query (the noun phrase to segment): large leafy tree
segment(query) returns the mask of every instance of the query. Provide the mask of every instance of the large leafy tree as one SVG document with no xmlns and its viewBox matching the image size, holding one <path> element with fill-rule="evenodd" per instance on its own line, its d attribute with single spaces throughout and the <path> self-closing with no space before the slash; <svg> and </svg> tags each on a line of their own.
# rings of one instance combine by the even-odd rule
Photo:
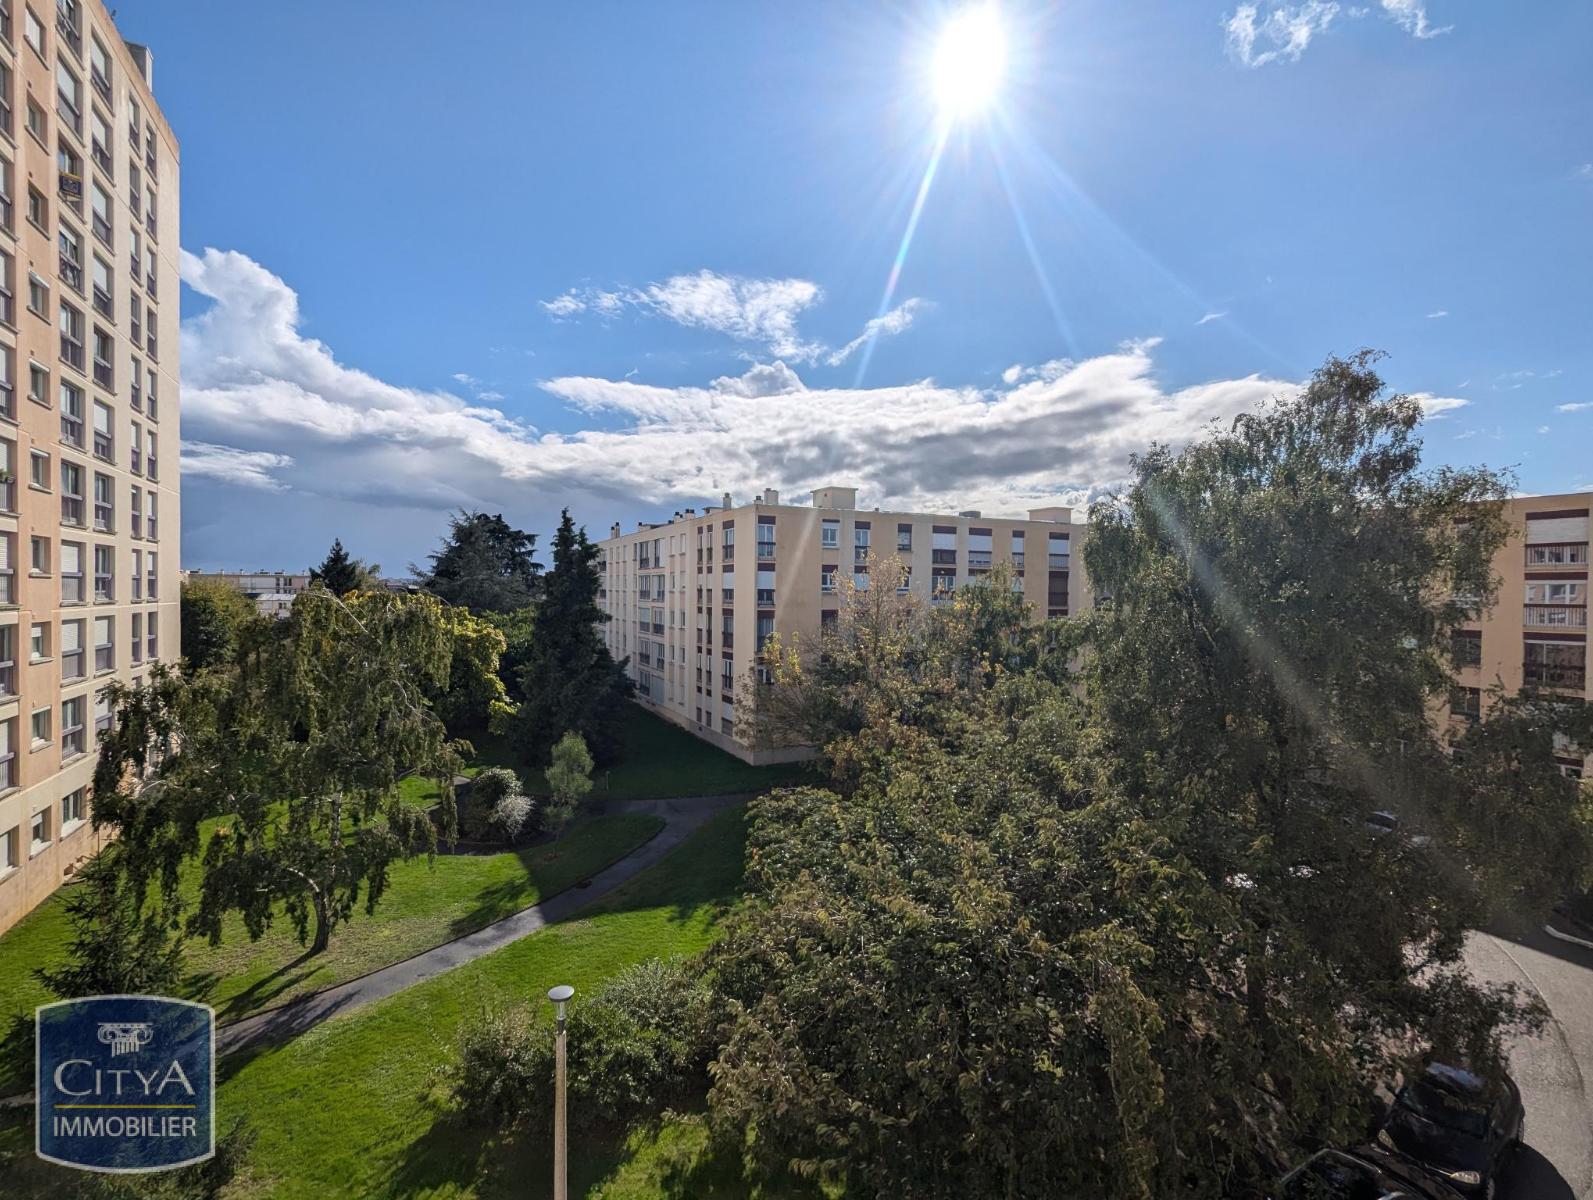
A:
<svg viewBox="0 0 1593 1200">
<path fill-rule="evenodd" d="M 925 652 L 908 632 L 858 643 L 840 739 L 883 749 L 843 758 L 845 790 L 779 793 L 756 804 L 747 864 L 753 896 L 713 955 L 730 1005 L 710 1103 L 714 1126 L 760 1171 L 789 1166 L 858 1196 L 1247 1195 L 1312 1146 L 1362 1136 L 1374 1089 L 1429 1052 L 1495 1069 L 1506 1033 L 1541 1016 L 1520 994 L 1471 981 L 1459 956 L 1466 930 L 1509 905 L 1530 911 L 1573 885 L 1589 863 L 1588 827 L 1575 785 L 1551 768 L 1554 732 L 1593 741 L 1586 705 L 1499 697 L 1479 723 L 1451 733 L 1431 719 L 1447 687 L 1450 634 L 1472 604 L 1489 602 L 1505 481 L 1490 473 L 1421 470 L 1416 401 L 1385 395 L 1369 357 L 1327 363 L 1300 395 L 1213 431 L 1181 453 L 1157 448 L 1136 462 L 1133 486 L 1099 510 L 1084 556 L 1103 604 L 1082 620 L 1079 687 L 1049 669 L 977 672 L 989 683 L 946 691 L 912 660 Z M 988 661 L 973 623 L 945 630 L 935 651 L 947 665 Z M 1431 842 L 1373 832 L 1365 816 L 1392 807 Z M 904 691 L 877 701 L 873 678 Z"/>
<path fill-rule="evenodd" d="M 311 569 L 310 576 L 312 582 L 319 582 L 336 595 L 342 596 L 359 589 L 380 586 L 380 564 L 369 564 L 350 555 L 343 546 L 340 539 L 334 539 L 332 546 L 320 565 Z"/>
<path fill-rule="evenodd" d="M 411 567 L 421 587 L 449 604 L 468 608 L 473 614 L 513 612 L 533 603 L 538 598 L 541 567 L 535 560 L 536 535 L 512 528 L 499 513 L 461 512 L 450 518 L 450 529 L 439 549 L 429 556 L 429 568 Z"/>
<path fill-rule="evenodd" d="M 177 894 L 178 869 L 191 857 L 202 861 L 199 905 L 186 917 L 189 930 L 218 940 L 225 914 L 237 911 L 252 938 L 284 916 L 316 953 L 362 899 L 370 911 L 382 897 L 393 862 L 435 849 L 435 828 L 430 818 L 399 800 L 396 784 L 410 770 L 439 780 L 444 794 L 444 827 L 452 825 L 452 781 L 459 757 L 428 697 L 442 693 L 458 665 L 456 623 L 434 597 L 359 591 L 341 599 L 318 585 L 297 598 L 290 619 L 261 628 L 240 652 L 234 671 L 184 678 L 158 670 L 147 687 L 109 686 L 119 719 L 103 743 L 96 773 L 95 823 L 113 827 L 125 848 L 121 864 L 138 896 L 152 884 L 167 899 Z M 483 678 L 472 685 L 490 692 L 497 668 L 490 652 L 462 656 Z"/>
<path fill-rule="evenodd" d="M 189 666 L 193 671 L 230 663 L 242 632 L 261 618 L 254 604 L 236 586 L 222 579 L 197 577 L 183 584 L 181 590 L 180 617 L 182 650 Z"/>
<path fill-rule="evenodd" d="M 600 580 L 594 564 L 598 551 L 565 509 L 553 543 L 553 568 L 542 580 L 542 596 L 536 608 L 535 628 L 518 681 L 519 716 L 513 727 L 522 746 L 531 758 L 544 761 L 559 737 L 568 731 L 581 735 L 597 762 L 611 761 L 618 754 L 623 703 L 632 689 L 626 674 L 611 656 L 599 629 L 609 616 L 596 604 Z"/>
</svg>

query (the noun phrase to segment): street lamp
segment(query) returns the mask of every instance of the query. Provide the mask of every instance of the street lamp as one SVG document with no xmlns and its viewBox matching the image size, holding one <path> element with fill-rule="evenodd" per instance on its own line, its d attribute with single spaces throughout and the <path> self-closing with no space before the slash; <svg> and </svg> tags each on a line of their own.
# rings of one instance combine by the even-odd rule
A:
<svg viewBox="0 0 1593 1200">
<path fill-rule="evenodd" d="M 556 1087 L 554 1129 L 554 1173 L 553 1200 L 567 1200 L 567 1123 L 566 1100 L 566 1004 L 574 996 L 574 988 L 568 985 L 559 985 L 549 989 L 548 998 L 555 1006 L 556 1018 Z"/>
</svg>

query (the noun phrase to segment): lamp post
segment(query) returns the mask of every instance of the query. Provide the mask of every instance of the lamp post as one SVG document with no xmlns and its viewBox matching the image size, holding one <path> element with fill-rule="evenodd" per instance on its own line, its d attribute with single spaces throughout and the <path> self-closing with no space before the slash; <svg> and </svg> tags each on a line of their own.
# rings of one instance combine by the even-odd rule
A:
<svg viewBox="0 0 1593 1200">
<path fill-rule="evenodd" d="M 556 1086 L 554 1128 L 554 1169 L 553 1200 L 567 1200 L 567 1121 L 566 1098 L 566 1004 L 574 994 L 574 988 L 568 985 L 559 985 L 549 989 L 548 998 L 556 1007 Z"/>
</svg>

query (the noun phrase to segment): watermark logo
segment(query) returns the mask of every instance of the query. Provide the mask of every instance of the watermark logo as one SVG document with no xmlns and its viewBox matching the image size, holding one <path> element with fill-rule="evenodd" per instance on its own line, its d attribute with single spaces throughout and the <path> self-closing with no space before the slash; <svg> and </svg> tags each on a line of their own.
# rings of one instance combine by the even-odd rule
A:
<svg viewBox="0 0 1593 1200">
<path fill-rule="evenodd" d="M 121 995 L 90 997 L 42 1006 L 37 1009 L 36 1114 L 36 1151 L 39 1157 L 61 1165 L 96 1171 L 127 1173 L 157 1171 L 204 1161 L 214 1154 L 214 1013 L 210 1006 L 160 997 Z"/>
</svg>

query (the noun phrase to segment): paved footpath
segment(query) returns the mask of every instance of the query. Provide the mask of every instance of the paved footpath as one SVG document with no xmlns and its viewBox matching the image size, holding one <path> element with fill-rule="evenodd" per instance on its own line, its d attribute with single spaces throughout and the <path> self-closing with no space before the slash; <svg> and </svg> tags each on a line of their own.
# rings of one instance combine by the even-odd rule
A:
<svg viewBox="0 0 1593 1200">
<path fill-rule="evenodd" d="M 664 827 L 648 842 L 592 877 L 589 887 L 571 887 L 546 901 L 520 911 L 476 931 L 361 977 L 217 1029 L 217 1052 L 224 1055 L 257 1044 L 285 1040 L 338 1014 L 394 994 L 423 980 L 466 963 L 569 917 L 656 864 L 718 812 L 752 798 L 752 794 L 744 794 L 611 803 L 606 811 L 652 814 L 664 819 Z"/>
</svg>

